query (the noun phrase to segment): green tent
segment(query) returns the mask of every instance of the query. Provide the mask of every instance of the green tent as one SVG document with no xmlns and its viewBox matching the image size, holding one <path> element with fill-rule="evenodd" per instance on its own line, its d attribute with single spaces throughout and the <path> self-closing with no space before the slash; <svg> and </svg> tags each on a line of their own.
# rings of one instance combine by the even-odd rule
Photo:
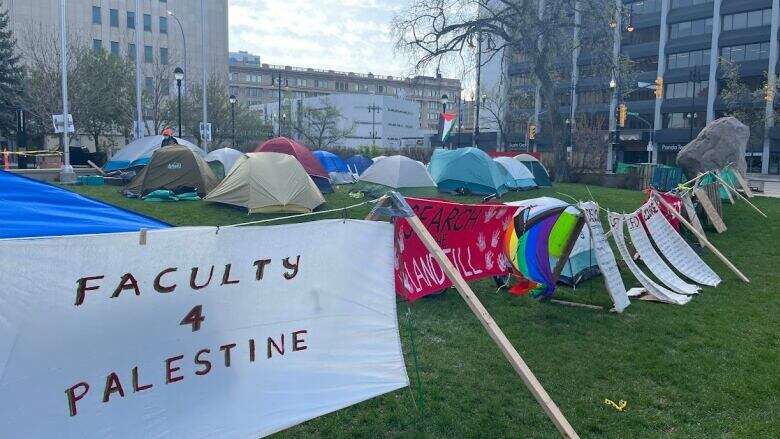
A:
<svg viewBox="0 0 780 439">
<path fill-rule="evenodd" d="M 471 147 L 452 150 L 436 149 L 432 155 L 429 167 L 429 171 L 440 192 L 446 192 L 469 193 L 483 195 L 497 194 L 499 197 L 508 191 L 507 184 L 511 179 L 507 171 L 482 150 Z"/>
<path fill-rule="evenodd" d="M 729 200 L 729 189 L 713 174 L 715 173 L 732 188 L 737 188 L 738 182 L 734 173 L 735 171 L 729 167 L 727 167 L 718 171 L 710 171 L 699 179 L 697 183 L 698 186 L 704 186 L 713 183 L 719 183 L 719 190 L 718 190 L 721 200 Z"/>
</svg>

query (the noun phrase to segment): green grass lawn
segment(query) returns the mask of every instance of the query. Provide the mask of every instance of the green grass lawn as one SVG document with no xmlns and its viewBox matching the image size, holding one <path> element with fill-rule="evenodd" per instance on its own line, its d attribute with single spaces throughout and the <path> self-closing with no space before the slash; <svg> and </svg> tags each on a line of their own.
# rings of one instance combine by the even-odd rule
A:
<svg viewBox="0 0 780 439">
<path fill-rule="evenodd" d="M 762 218 L 742 202 L 724 207 L 727 230 L 724 234 L 708 233 L 710 240 L 752 280 L 744 284 L 709 252 L 703 257 L 725 281 L 717 288 L 707 288 L 685 306 L 636 301 L 622 314 L 559 306 L 497 291 L 492 281 L 473 283 L 474 290 L 581 437 L 780 437 L 780 359 L 778 348 L 780 337 L 780 199 L 752 198 L 770 219 Z M 555 428 L 454 289 L 445 294 L 408 305 L 399 301 L 398 316 L 412 386 L 327 415 L 279 433 L 284 437 L 557 437 Z M 153 203 L 125 199 L 112 187 L 74 187 L 79 192 L 179 225 L 223 225 L 265 218 L 235 209 L 201 202 Z M 593 197 L 603 206 L 619 212 L 632 212 L 644 200 L 641 192 L 591 187 Z M 572 289 L 559 287 L 557 297 L 609 307 L 611 303 L 600 277 Z M 555 188 L 510 194 L 508 200 L 566 193 L 578 199 L 590 199 L 585 186 L 559 183 Z M 326 210 L 360 202 L 341 191 L 327 196 Z M 603 403 L 605 398 L 628 401 L 627 409 L 621 413 Z M 349 217 L 363 218 L 369 210 L 366 206 L 348 211 Z M 412 335 L 418 356 L 417 366 L 412 359 Z M 421 408 L 416 398 L 419 385 L 424 397 Z M 640 285 L 626 275 L 627 287 Z M 324 217 L 342 217 L 342 211 Z M 472 203 L 478 198 L 458 197 Z"/>
</svg>

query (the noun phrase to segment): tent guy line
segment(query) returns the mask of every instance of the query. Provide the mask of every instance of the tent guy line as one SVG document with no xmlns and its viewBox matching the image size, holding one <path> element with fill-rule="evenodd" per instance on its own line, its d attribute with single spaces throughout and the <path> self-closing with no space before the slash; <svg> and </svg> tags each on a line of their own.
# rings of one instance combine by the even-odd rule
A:
<svg viewBox="0 0 780 439">
<path fill-rule="evenodd" d="M 334 212 L 340 211 L 344 211 L 362 206 L 364 205 L 377 203 L 380 199 L 375 199 L 352 205 L 343 207 L 320 211 L 306 213 L 288 216 L 279 217 L 247 222 L 227 225 L 221 226 L 217 226 L 217 229 L 222 228 L 236 227 L 257 224 L 277 221 L 282 220 L 298 218 Z"/>
</svg>

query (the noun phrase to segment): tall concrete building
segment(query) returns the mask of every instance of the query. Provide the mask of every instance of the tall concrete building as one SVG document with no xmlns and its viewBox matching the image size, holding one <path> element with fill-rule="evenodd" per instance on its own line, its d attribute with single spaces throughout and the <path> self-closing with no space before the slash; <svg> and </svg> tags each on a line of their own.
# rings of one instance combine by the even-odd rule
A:
<svg viewBox="0 0 780 439">
<path fill-rule="evenodd" d="M 341 93 L 369 94 L 373 93 L 378 96 L 393 96 L 414 101 L 419 105 L 419 127 L 430 132 L 437 130 L 442 106 L 441 102 L 442 96 L 446 94 L 449 101 L 449 108 L 460 100 L 461 86 L 460 80 L 440 77 L 420 76 L 405 78 L 369 73 L 368 74 L 276 65 L 261 63 L 259 57 L 244 52 L 230 53 L 229 80 L 232 94 L 251 105 L 257 105 L 278 100 L 281 85 L 282 98 L 288 95 L 293 99 L 302 99 Z"/>
<path fill-rule="evenodd" d="M 171 71 L 177 66 L 186 67 L 187 82 L 197 82 L 202 78 L 203 52 L 202 40 L 205 41 L 205 58 L 208 75 L 228 76 L 228 0 L 205 0 L 205 38 L 201 38 L 204 27 L 201 12 L 201 0 L 140 0 L 141 10 L 136 10 L 136 0 L 68 0 L 67 18 L 69 39 L 125 57 L 135 58 L 136 32 L 143 29 L 142 42 L 142 54 L 144 65 L 170 66 Z M 4 0 L 3 4 L 9 12 L 13 30 L 17 39 L 20 53 L 24 60 L 27 41 L 41 36 L 59 39 L 60 19 L 60 0 Z M 141 28 L 136 29 L 136 18 Z"/>
<path fill-rule="evenodd" d="M 778 50 L 778 30 L 780 23 L 780 0 L 615 0 L 624 11 L 613 31 L 614 56 L 623 55 L 635 62 L 638 82 L 653 84 L 657 81 L 663 85 L 663 97 L 656 98 L 654 91 L 639 87 L 619 99 L 638 117 L 630 116 L 626 127 L 620 129 L 617 142 L 609 151 L 617 160 L 629 162 L 646 161 L 649 153 L 653 162 L 674 163 L 677 152 L 709 122 L 723 115 L 727 109 L 722 97 L 724 71 L 719 60 L 725 59 L 735 63 L 739 70 L 740 80 L 751 90 L 759 90 L 767 80 L 777 82 Z M 561 113 L 598 115 L 609 122 L 609 131 L 616 132 L 615 117 L 618 95 L 608 86 L 611 78 L 588 73 L 593 60 L 589 52 L 574 53 L 571 81 L 560 81 L 558 87 L 577 91 L 568 95 L 569 102 L 560 108 Z M 780 128 L 774 123 L 780 103 L 776 96 L 769 96 L 759 110 L 767 115 L 763 133 L 753 133 L 746 157 L 750 172 L 780 174 Z M 529 64 L 515 54 L 506 58 L 509 62 L 506 70 L 513 90 L 533 90 Z M 510 112 L 518 115 L 544 112 L 537 95 L 536 104 Z M 524 116 L 515 121 L 513 137 L 523 139 L 526 125 Z M 545 149 L 545 126 L 540 124 L 538 146 Z"/>
</svg>

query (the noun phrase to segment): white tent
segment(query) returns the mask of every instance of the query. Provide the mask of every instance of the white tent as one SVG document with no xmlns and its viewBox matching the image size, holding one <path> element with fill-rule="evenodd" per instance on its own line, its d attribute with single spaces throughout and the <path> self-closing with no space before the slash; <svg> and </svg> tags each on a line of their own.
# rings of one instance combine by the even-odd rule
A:
<svg viewBox="0 0 780 439">
<path fill-rule="evenodd" d="M 148 164 L 154 151 L 160 148 L 165 137 L 161 135 L 144 137 L 136 140 L 128 144 L 115 154 L 111 158 L 108 163 L 104 166 L 104 171 L 109 171 L 120 170 L 140 166 L 144 166 Z M 195 145 L 181 138 L 175 138 L 179 145 L 187 146 L 202 157 L 205 156 L 204 151 Z"/>
<path fill-rule="evenodd" d="M 436 185 L 425 167 L 421 163 L 404 156 L 397 155 L 386 157 L 370 166 L 359 178 L 358 182 L 372 183 L 394 188 L 436 187 Z"/>
<path fill-rule="evenodd" d="M 213 161 L 220 163 L 222 167 L 222 172 L 217 175 L 221 178 L 228 174 L 237 160 L 243 155 L 243 153 L 231 148 L 225 147 L 223 148 L 217 149 L 210 152 L 206 155 L 205 159 L 211 166 Z M 213 165 L 211 169 L 214 169 Z"/>
<path fill-rule="evenodd" d="M 375 157 L 371 160 L 375 163 L 383 159 L 387 158 L 386 156 L 382 155 L 378 156 Z"/>
<path fill-rule="evenodd" d="M 535 182 L 534 177 L 531 171 L 519 161 L 509 157 L 497 157 L 493 159 L 507 171 L 511 180 L 511 181 L 506 185 L 512 189 L 529 189 L 537 186 Z"/>
<path fill-rule="evenodd" d="M 295 157 L 287 154 L 270 152 L 244 154 L 238 159 L 228 174 L 220 184 L 206 196 L 205 200 L 248 208 L 249 213 L 267 213 L 274 212 L 307 213 L 326 202 L 319 189 Z"/>
</svg>

